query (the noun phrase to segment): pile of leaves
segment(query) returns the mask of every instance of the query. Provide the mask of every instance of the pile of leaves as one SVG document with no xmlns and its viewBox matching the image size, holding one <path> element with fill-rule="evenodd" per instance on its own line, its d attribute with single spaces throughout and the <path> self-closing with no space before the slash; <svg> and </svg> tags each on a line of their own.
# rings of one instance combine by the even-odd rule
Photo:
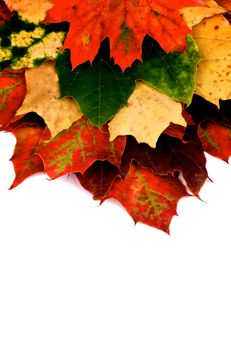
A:
<svg viewBox="0 0 231 350">
<path fill-rule="evenodd" d="M 18 185 L 28 177 L 38 172 L 45 172 L 52 179 L 68 174 L 75 174 L 84 188 L 90 191 L 96 199 L 102 202 L 109 198 L 119 200 L 135 221 L 139 221 L 168 232 L 171 219 L 175 215 L 178 199 L 190 194 L 197 196 L 207 177 L 205 151 L 226 161 L 231 154 L 231 17 L 231 0 L 84 0 L 33 0 L 0 0 L 0 130 L 13 133 L 17 141 L 12 159 L 16 176 L 11 188 Z"/>
</svg>

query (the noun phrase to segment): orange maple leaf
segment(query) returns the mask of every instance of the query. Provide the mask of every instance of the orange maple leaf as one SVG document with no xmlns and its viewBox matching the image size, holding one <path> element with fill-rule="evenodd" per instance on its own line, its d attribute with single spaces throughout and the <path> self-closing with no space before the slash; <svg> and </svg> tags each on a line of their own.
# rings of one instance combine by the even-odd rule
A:
<svg viewBox="0 0 231 350">
<path fill-rule="evenodd" d="M 62 2 L 58 0 L 52 0 L 54 6 L 48 13 L 46 22 L 70 21 L 70 29 L 65 42 L 65 48 L 71 49 L 71 60 L 74 67 L 88 60 L 92 61 L 97 53 L 101 41 L 107 37 L 110 39 L 111 55 L 117 64 L 123 69 L 131 65 L 135 59 L 141 59 L 141 47 L 144 36 L 148 34 L 158 41 L 161 46 L 166 52 L 178 50 L 184 50 L 186 44 L 185 37 L 190 31 L 180 16 L 179 10 L 184 7 L 191 6 L 205 6 L 203 0 L 106 0 L 68 0 Z"/>
</svg>

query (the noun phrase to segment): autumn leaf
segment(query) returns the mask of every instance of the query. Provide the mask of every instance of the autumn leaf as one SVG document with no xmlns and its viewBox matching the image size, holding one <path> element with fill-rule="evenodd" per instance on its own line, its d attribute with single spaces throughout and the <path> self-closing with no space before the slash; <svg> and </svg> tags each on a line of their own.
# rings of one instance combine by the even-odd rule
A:
<svg viewBox="0 0 231 350">
<path fill-rule="evenodd" d="M 142 80 L 173 99 L 177 101 L 186 103 L 188 105 L 190 104 L 196 85 L 196 68 L 200 58 L 197 46 L 194 40 L 190 35 L 186 39 L 188 44 L 187 49 L 187 54 L 183 54 L 179 52 L 173 52 L 166 54 L 154 40 L 150 38 L 145 38 L 143 45 L 143 49 L 142 62 L 137 62 L 133 65 L 132 70 L 134 75 L 138 80 Z"/>
<path fill-rule="evenodd" d="M 7 130 L 11 132 L 16 138 L 16 144 L 15 148 L 14 153 L 11 159 L 13 163 L 16 175 L 13 183 L 11 189 L 17 186 L 27 178 L 32 175 L 44 170 L 43 164 L 40 157 L 36 153 L 39 145 L 46 140 L 50 138 L 49 130 L 44 127 L 40 121 L 40 123 L 29 116 L 27 116 L 15 123 L 9 126 Z"/>
<path fill-rule="evenodd" d="M 149 86 L 139 81 L 134 92 L 128 101 L 128 106 L 121 109 L 109 123 L 110 140 L 114 140 L 118 135 L 132 135 L 136 138 L 138 142 L 145 142 L 154 148 L 161 133 L 169 126 L 170 122 L 184 126 L 186 126 L 186 122 L 182 116 L 182 109 L 181 104 L 177 103 L 167 96 L 161 93 Z"/>
<path fill-rule="evenodd" d="M 226 126 L 231 127 L 231 100 L 226 100 L 224 101 L 220 100 L 220 103 L 219 108 L 215 105 L 198 95 L 194 95 L 192 102 L 188 108 L 186 110 L 191 116 L 196 124 L 200 124 L 203 121 L 215 121 L 215 122 Z"/>
<path fill-rule="evenodd" d="M 27 92 L 22 105 L 17 112 L 17 116 L 31 112 L 36 112 L 39 116 L 43 118 L 49 129 L 52 136 L 54 136 L 64 129 L 67 129 L 75 121 L 81 118 L 83 115 L 78 106 L 72 99 L 67 97 L 63 98 L 59 98 L 60 94 L 58 78 L 54 66 L 54 62 L 48 61 L 38 67 L 29 69 L 25 72 L 27 88 Z"/>
<path fill-rule="evenodd" d="M 144 143 L 138 144 L 133 137 L 128 137 L 126 147 L 122 157 L 121 168 L 121 172 L 123 176 L 126 176 L 132 160 L 135 160 L 141 166 L 149 169 L 156 174 L 163 176 L 170 174 L 174 176 L 176 172 L 180 172 L 183 176 L 189 188 L 193 194 L 197 196 L 201 188 L 208 176 L 205 165 L 206 165 L 206 160 L 202 146 L 193 128 L 187 132 L 188 141 L 186 142 L 170 136 L 162 134 L 158 141 L 156 149 L 154 149 Z"/>
<path fill-rule="evenodd" d="M 0 72 L 0 126 L 1 128 L 5 126 L 11 122 L 17 110 L 20 106 L 24 98 L 26 91 L 25 80 L 24 73 L 20 72 L 14 72 L 9 70 L 5 70 L 2 72 Z"/>
<path fill-rule="evenodd" d="M 65 130 L 59 134 L 38 152 L 44 163 L 45 171 L 51 179 L 67 174 L 79 172 L 83 174 L 87 169 L 90 166 L 97 160 L 106 160 L 117 166 L 120 166 L 121 156 L 124 150 L 126 142 L 126 137 L 119 137 L 113 142 L 109 142 L 109 134 L 107 130 L 98 129 L 89 122 L 85 117 L 76 122 L 67 130 Z"/>
<path fill-rule="evenodd" d="M 0 26 L 2 26 L 12 15 L 11 11 L 8 9 L 4 1 L 2 0 L 0 0 Z"/>
<path fill-rule="evenodd" d="M 53 7 L 52 2 L 49 0 L 4 0 L 10 11 L 17 11 L 20 16 L 23 20 L 31 22 L 38 23 L 43 20 L 46 16 L 47 11 Z"/>
<path fill-rule="evenodd" d="M 205 151 L 216 157 L 220 158 L 227 162 L 228 162 L 228 160 L 231 155 L 231 128 L 226 127 L 222 125 L 212 122 L 208 122 L 206 123 L 201 123 L 199 127 L 198 134 L 201 140 L 201 142 Z"/>
<path fill-rule="evenodd" d="M 193 28 L 193 35 L 196 41 L 202 56 L 201 62 L 198 64 L 196 94 L 197 94 L 203 97 L 207 100 L 219 106 L 219 99 L 226 100 L 231 98 L 231 28 L 227 19 L 223 15 L 218 15 L 205 20 Z"/>
<path fill-rule="evenodd" d="M 82 186 L 87 190 L 92 193 L 95 200 L 101 200 L 105 197 L 111 186 L 116 177 L 119 176 L 119 169 L 114 165 L 107 161 L 96 161 L 83 173 L 85 174 L 77 173 L 76 175 Z"/>
<path fill-rule="evenodd" d="M 176 213 L 176 208 L 178 200 L 187 194 L 185 188 L 179 180 L 170 176 L 162 177 L 155 174 L 149 170 L 141 168 L 132 164 L 128 174 L 125 179 L 117 179 L 115 180 L 103 201 L 109 198 L 113 198 L 117 200 L 121 203 L 136 222 L 141 222 L 157 228 L 169 233 L 169 226 L 172 218 Z"/>
<path fill-rule="evenodd" d="M 71 49 L 71 56 L 72 66 L 75 67 L 86 61 L 92 61 L 96 55 L 101 42 L 107 37 L 110 39 L 111 55 L 115 61 L 123 70 L 132 64 L 135 59 L 141 59 L 141 48 L 142 42 L 146 34 L 148 34 L 159 42 L 160 46 L 167 52 L 180 50 L 184 50 L 186 46 L 185 37 L 190 31 L 182 19 L 179 12 L 180 9 L 187 6 L 204 6 L 204 2 L 200 0 L 178 0 L 171 4 L 163 0 L 153 1 L 155 0 L 94 0 L 70 0 L 63 2 L 56 0 L 52 0 L 54 6 L 48 13 L 46 21 L 50 23 L 64 21 L 70 21 L 70 28 L 65 43 L 65 48 Z"/>
<path fill-rule="evenodd" d="M 135 83 L 134 79 L 129 72 L 122 73 L 120 68 L 107 61 L 102 58 L 97 59 L 91 65 L 89 62 L 84 64 L 72 71 L 69 59 L 68 53 L 65 52 L 57 57 L 56 69 L 59 77 L 61 96 L 72 96 L 78 103 L 84 115 L 88 117 L 94 125 L 101 127 L 104 124 L 120 109 L 120 107 L 127 104 L 127 99 L 133 91 L 135 87 Z"/>
<path fill-rule="evenodd" d="M 188 26 L 188 27 L 192 29 L 195 25 L 200 23 L 203 19 L 211 17 L 217 14 L 222 14 L 226 12 L 226 10 L 222 7 L 218 5 L 218 3 L 212 0 L 204 0 L 204 1 L 207 6 L 208 7 L 187 7 L 180 10 L 181 15 L 182 15 L 184 20 Z"/>
<path fill-rule="evenodd" d="M 23 22 L 15 16 L 8 20 L 0 29 L 0 71 L 6 68 L 11 68 L 17 70 L 27 67 L 32 67 L 37 66 L 47 59 L 52 59 L 56 58 L 63 44 L 68 28 L 68 24 L 66 23 L 50 25 L 43 25 L 37 26 L 32 23 Z"/>
<path fill-rule="evenodd" d="M 224 8 L 230 11 L 231 11 L 231 4 L 230 0 L 216 0 L 217 3 Z"/>
</svg>

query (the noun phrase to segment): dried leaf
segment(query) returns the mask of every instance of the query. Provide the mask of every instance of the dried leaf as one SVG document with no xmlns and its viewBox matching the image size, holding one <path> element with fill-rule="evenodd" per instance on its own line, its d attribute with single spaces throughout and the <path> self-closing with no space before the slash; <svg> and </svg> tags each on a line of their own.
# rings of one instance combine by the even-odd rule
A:
<svg viewBox="0 0 231 350">
<path fill-rule="evenodd" d="M 41 22 L 46 16 L 47 11 L 53 7 L 52 2 L 49 0 L 4 0 L 10 11 L 17 11 L 22 19 L 30 22 L 37 23 Z"/>
<path fill-rule="evenodd" d="M 114 140 L 118 135 L 132 135 L 136 138 L 138 142 L 145 142 L 154 148 L 161 133 L 168 127 L 171 122 L 179 125 L 186 126 L 186 122 L 182 116 L 182 109 L 181 105 L 170 98 L 145 84 L 139 81 L 134 92 L 128 101 L 128 106 L 121 109 L 109 124 L 110 140 Z"/>
<path fill-rule="evenodd" d="M 197 84 L 196 93 L 211 102 L 219 106 L 219 99 L 227 100 L 231 98 L 231 28 L 229 23 L 223 15 L 218 15 L 205 20 L 193 28 L 193 35 L 196 41 L 202 56 L 202 59 L 198 66 L 197 77 Z"/>
<path fill-rule="evenodd" d="M 17 111 L 17 115 L 25 114 L 33 111 L 43 118 L 49 129 L 52 136 L 54 136 L 64 129 L 67 129 L 75 121 L 81 118 L 83 115 L 78 106 L 72 99 L 67 97 L 63 98 L 59 98 L 60 96 L 58 77 L 52 61 L 47 61 L 37 68 L 33 68 L 26 70 L 25 76 L 26 74 L 27 93 L 22 105 Z"/>
</svg>

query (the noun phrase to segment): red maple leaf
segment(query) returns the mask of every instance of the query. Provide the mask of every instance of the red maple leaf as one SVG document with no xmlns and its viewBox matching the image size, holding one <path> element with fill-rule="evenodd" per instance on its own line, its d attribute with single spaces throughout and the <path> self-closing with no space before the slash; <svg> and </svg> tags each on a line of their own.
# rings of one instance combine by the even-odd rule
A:
<svg viewBox="0 0 231 350">
<path fill-rule="evenodd" d="M 20 107 L 23 100 L 25 96 L 26 91 L 26 87 L 24 74 L 16 71 L 7 70 L 7 69 L 0 73 L 0 125 L 1 127 L 5 126 L 12 121 L 18 108 Z"/>
<path fill-rule="evenodd" d="M 16 139 L 16 143 L 14 153 L 11 159 L 13 163 L 15 171 L 15 178 L 13 183 L 11 189 L 17 186 L 27 178 L 32 175 L 43 171 L 44 169 L 43 163 L 40 157 L 36 153 L 39 145 L 50 138 L 50 132 L 46 127 L 35 121 L 28 115 L 16 122 L 10 125 L 7 129 L 7 131 L 12 132 Z"/>
<path fill-rule="evenodd" d="M 141 168 L 132 164 L 125 179 L 117 178 L 114 182 L 102 201 L 106 199 L 113 198 L 119 201 L 124 206 L 135 222 L 142 222 L 162 230 L 168 233 L 169 231 L 169 225 L 172 218 L 176 213 L 176 208 L 178 200 L 187 194 L 184 186 L 179 180 L 171 176 L 158 176 L 148 169 Z"/>
<path fill-rule="evenodd" d="M 43 160 L 45 171 L 49 176 L 52 179 L 68 174 L 78 172 L 83 173 L 97 160 L 107 160 L 118 167 L 120 166 L 121 156 L 124 151 L 126 143 L 126 137 L 122 136 L 117 138 L 112 142 L 109 141 L 109 133 L 106 128 L 102 130 L 92 125 L 87 119 L 83 117 L 72 125 L 69 129 L 65 130 L 59 134 L 46 145 L 39 150 L 38 153 Z"/>
<path fill-rule="evenodd" d="M 227 162 L 231 154 L 231 128 L 217 123 L 211 122 L 203 123 L 199 124 L 198 134 L 201 140 L 202 145 L 205 151 L 216 157 L 220 158 Z"/>
<path fill-rule="evenodd" d="M 204 6 L 203 0 L 177 0 L 173 1 L 159 0 L 72 0 L 63 1 L 57 0 L 53 0 L 54 6 L 48 13 L 46 20 L 48 23 L 63 21 L 70 21 L 70 29 L 65 42 L 65 48 L 71 48 L 71 60 L 74 67 L 88 60 L 92 61 L 97 53 L 99 47 L 102 40 L 108 37 L 110 41 L 111 55 L 117 64 L 123 69 L 131 65 L 135 59 L 141 59 L 141 49 L 142 41 L 147 33 L 156 40 L 166 52 L 178 50 L 183 50 L 186 46 L 185 36 L 190 32 L 179 13 L 180 9 L 187 6 Z"/>
</svg>

